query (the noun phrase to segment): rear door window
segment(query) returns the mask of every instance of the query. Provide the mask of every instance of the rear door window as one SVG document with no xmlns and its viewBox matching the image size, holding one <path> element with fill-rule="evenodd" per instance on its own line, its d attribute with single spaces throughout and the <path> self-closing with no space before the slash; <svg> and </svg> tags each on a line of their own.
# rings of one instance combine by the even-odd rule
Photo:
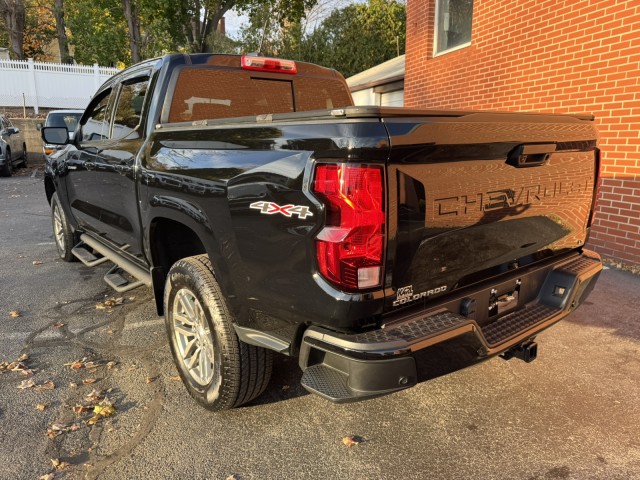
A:
<svg viewBox="0 0 640 480">
<path fill-rule="evenodd" d="M 148 76 L 127 81 L 122 84 L 115 113 L 114 123 L 112 129 L 111 138 L 116 139 L 126 139 L 131 140 L 140 138 L 141 134 L 140 130 L 141 126 L 142 111 L 146 94 L 148 89 L 149 80 Z"/>
</svg>

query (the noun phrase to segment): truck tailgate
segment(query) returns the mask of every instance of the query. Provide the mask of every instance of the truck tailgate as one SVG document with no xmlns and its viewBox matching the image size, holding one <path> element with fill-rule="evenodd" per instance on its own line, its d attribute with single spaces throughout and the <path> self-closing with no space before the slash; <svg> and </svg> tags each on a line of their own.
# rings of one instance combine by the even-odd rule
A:
<svg viewBox="0 0 640 480">
<path fill-rule="evenodd" d="M 392 287 L 393 295 L 387 295 L 385 306 L 387 311 L 428 302 L 457 288 L 472 284 L 582 246 L 587 238 L 599 163 L 595 129 L 591 118 L 560 115 L 491 113 L 459 113 L 458 116 L 382 116 L 390 136 L 391 148 L 387 174 L 388 206 L 387 286 Z"/>
</svg>

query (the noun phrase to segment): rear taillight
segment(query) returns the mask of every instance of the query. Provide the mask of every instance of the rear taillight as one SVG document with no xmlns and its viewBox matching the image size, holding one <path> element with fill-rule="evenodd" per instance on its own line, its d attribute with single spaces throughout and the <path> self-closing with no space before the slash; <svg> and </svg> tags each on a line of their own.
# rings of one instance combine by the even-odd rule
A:
<svg viewBox="0 0 640 480">
<path fill-rule="evenodd" d="M 296 74 L 297 72 L 295 61 L 264 57 L 250 56 L 245 55 L 241 57 L 241 65 L 243 69 L 249 70 L 271 72 L 277 73 Z"/>
<path fill-rule="evenodd" d="M 381 286 L 385 242 L 384 179 L 382 166 L 343 164 L 319 164 L 316 169 L 313 191 L 326 206 L 326 224 L 316 237 L 317 258 L 319 271 L 325 278 L 343 289 L 353 291 Z"/>
</svg>

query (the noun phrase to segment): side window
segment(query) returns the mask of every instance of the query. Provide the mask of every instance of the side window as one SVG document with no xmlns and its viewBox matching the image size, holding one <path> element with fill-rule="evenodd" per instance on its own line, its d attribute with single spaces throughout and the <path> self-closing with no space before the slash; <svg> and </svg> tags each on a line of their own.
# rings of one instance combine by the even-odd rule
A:
<svg viewBox="0 0 640 480">
<path fill-rule="evenodd" d="M 131 140 L 140 138 L 141 134 L 140 129 L 141 117 L 145 96 L 148 90 L 149 78 L 146 77 L 124 82 L 121 87 L 116 109 L 112 134 L 112 139 L 127 139 Z"/>
<path fill-rule="evenodd" d="M 111 109 L 109 107 L 109 103 L 111 96 L 111 90 L 108 90 L 98 102 L 94 104 L 82 126 L 82 141 L 97 141 L 109 139 L 109 125 L 111 113 Z"/>
</svg>

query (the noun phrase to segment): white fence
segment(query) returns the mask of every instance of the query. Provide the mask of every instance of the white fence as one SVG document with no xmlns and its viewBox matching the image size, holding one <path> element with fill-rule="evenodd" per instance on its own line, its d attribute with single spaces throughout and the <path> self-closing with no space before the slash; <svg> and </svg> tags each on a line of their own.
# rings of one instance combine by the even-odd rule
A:
<svg viewBox="0 0 640 480">
<path fill-rule="evenodd" d="M 84 109 L 92 96 L 102 83 L 111 76 L 119 71 L 115 68 L 101 67 L 96 64 L 92 66 L 71 65 L 35 62 L 30 59 L 26 61 L 0 60 L 0 107 L 22 107 L 33 108 L 36 114 L 40 108 L 75 108 Z"/>
</svg>

